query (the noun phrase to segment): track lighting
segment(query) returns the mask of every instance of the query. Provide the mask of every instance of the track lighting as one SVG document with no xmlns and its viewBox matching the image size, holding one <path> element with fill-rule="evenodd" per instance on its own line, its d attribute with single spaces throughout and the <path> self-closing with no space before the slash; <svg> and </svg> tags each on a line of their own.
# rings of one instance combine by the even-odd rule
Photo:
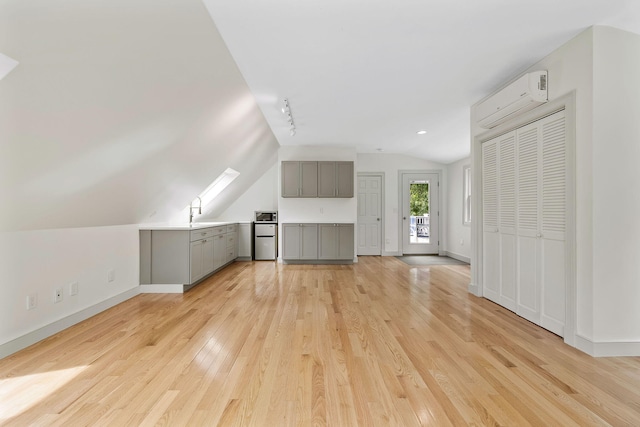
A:
<svg viewBox="0 0 640 427">
<path fill-rule="evenodd" d="M 296 129 L 293 117 L 291 111 L 288 99 L 285 98 L 283 101 L 283 106 L 281 110 L 282 112 L 286 117 L 286 119 L 289 125 L 289 132 L 290 136 L 295 136 L 296 132 Z"/>
</svg>

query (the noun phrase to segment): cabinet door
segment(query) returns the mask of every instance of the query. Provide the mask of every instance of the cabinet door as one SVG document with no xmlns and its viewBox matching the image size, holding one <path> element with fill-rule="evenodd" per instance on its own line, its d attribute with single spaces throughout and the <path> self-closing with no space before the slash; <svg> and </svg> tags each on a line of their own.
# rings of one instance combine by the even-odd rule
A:
<svg viewBox="0 0 640 427">
<path fill-rule="evenodd" d="M 190 243 L 190 283 L 193 283 L 198 280 L 204 275 L 203 270 L 203 241 L 199 240 Z"/>
<path fill-rule="evenodd" d="M 214 238 L 209 238 L 202 241 L 202 258 L 203 272 L 203 276 L 211 273 L 214 269 Z"/>
<path fill-rule="evenodd" d="M 318 229 L 319 247 L 318 259 L 330 260 L 334 260 L 338 258 L 338 224 L 320 224 Z"/>
<path fill-rule="evenodd" d="M 304 162 L 299 162 L 300 166 L 300 184 L 299 197 L 318 197 L 318 162 L 312 161 Z"/>
<path fill-rule="evenodd" d="M 226 263 L 227 252 L 226 239 L 226 234 L 221 234 L 214 237 L 214 271 L 221 267 Z"/>
<path fill-rule="evenodd" d="M 301 227 L 299 224 L 282 224 L 282 240 L 283 244 L 282 253 L 282 258 L 285 260 L 291 260 L 300 259 Z"/>
<path fill-rule="evenodd" d="M 302 224 L 300 228 L 300 259 L 311 260 L 318 259 L 318 224 Z"/>
<path fill-rule="evenodd" d="M 238 231 L 238 247 L 237 256 L 245 258 L 252 256 L 251 224 L 239 224 Z"/>
<path fill-rule="evenodd" d="M 354 163 L 349 161 L 345 162 L 341 161 L 336 163 L 336 193 L 335 197 L 344 198 L 350 198 L 354 197 Z"/>
<path fill-rule="evenodd" d="M 336 228 L 338 228 L 337 251 L 337 259 L 344 260 L 353 260 L 354 254 L 354 224 L 341 224 Z"/>
<path fill-rule="evenodd" d="M 330 161 L 322 161 L 318 163 L 318 197 L 324 197 L 331 198 L 336 197 L 336 162 Z"/>
<path fill-rule="evenodd" d="M 281 167 L 281 197 L 300 197 L 300 162 L 296 161 L 283 161 Z"/>
</svg>

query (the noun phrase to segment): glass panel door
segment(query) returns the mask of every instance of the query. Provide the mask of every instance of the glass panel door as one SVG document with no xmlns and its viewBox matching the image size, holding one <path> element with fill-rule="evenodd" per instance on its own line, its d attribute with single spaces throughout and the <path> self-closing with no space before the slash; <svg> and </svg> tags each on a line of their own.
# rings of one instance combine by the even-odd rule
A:
<svg viewBox="0 0 640 427">
<path fill-rule="evenodd" d="M 402 173 L 403 227 L 403 254 L 438 254 L 438 235 L 438 174 L 428 173 Z"/>
</svg>

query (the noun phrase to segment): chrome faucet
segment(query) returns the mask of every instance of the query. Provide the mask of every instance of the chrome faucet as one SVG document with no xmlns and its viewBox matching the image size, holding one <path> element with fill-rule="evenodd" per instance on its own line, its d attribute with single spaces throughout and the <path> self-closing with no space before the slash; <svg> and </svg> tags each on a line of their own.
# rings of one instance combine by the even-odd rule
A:
<svg viewBox="0 0 640 427">
<path fill-rule="evenodd" d="M 190 203 L 189 210 L 189 224 L 191 225 L 192 223 L 194 214 L 193 213 L 194 211 L 192 210 L 196 209 L 198 210 L 198 214 L 201 214 L 202 212 L 202 201 L 200 197 L 196 197 L 199 201 L 199 205 L 197 206 L 193 206 L 193 202 Z"/>
</svg>

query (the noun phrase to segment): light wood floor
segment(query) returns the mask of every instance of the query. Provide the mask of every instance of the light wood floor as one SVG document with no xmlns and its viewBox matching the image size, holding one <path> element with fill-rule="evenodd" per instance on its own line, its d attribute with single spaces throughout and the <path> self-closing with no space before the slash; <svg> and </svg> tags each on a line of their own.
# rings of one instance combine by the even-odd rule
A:
<svg viewBox="0 0 640 427">
<path fill-rule="evenodd" d="M 9 425 L 194 425 L 244 425 L 267 426 L 306 425 L 354 426 L 473 425 L 545 426 L 640 425 L 640 358 L 592 358 L 563 344 L 562 340 L 488 301 L 468 294 L 469 267 L 456 265 L 421 267 L 409 266 L 392 257 L 362 257 L 355 266 L 283 266 L 270 262 L 236 263 L 182 295 L 140 295 L 0 362 L 0 422 Z"/>
</svg>

